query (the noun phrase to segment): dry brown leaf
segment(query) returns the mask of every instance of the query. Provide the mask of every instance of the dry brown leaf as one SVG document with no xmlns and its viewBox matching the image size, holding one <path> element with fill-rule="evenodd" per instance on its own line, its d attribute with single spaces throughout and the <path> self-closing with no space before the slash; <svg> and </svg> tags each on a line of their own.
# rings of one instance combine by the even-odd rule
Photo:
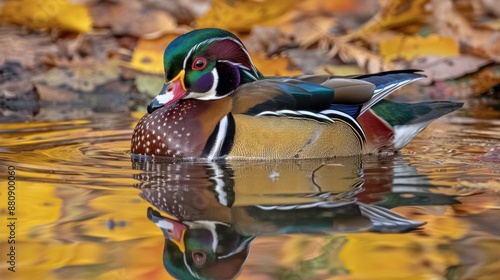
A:
<svg viewBox="0 0 500 280">
<path fill-rule="evenodd" d="M 343 76 L 364 74 L 362 73 L 365 71 L 356 65 L 324 65 L 322 66 L 317 68 L 314 72 L 314 74 L 321 75 Z"/>
<path fill-rule="evenodd" d="M 434 34 L 427 37 L 413 36 L 399 36 L 393 39 L 387 40 L 380 44 L 380 54 L 388 61 L 398 59 L 411 60 L 415 57 L 420 56 L 459 56 L 459 48 L 456 42 L 452 38 L 439 36 Z"/>
<path fill-rule="evenodd" d="M 432 0 L 433 19 L 433 23 L 437 32 L 441 35 L 453 38 L 463 46 L 465 50 L 471 54 L 491 59 L 497 62 L 500 62 L 500 31 L 495 31 L 483 29 L 474 29 L 471 25 L 460 13 L 455 10 L 453 2 L 450 0 Z"/>
<path fill-rule="evenodd" d="M 82 5 L 68 3 L 68 0 L 23 0 L 19 1 L 8 1 L 1 6 L 0 13 L 0 17 L 1 21 L 13 23 L 25 26 L 34 29 L 47 29 L 45 28 L 66 30 L 80 32 L 86 32 L 90 30 L 92 26 L 92 21 L 90 16 L 86 7 Z"/>
<path fill-rule="evenodd" d="M 251 34 L 243 41 L 248 51 L 255 53 L 265 53 L 269 55 L 278 53 L 284 46 L 291 46 L 294 44 L 292 40 L 280 31 L 280 30 L 277 26 L 271 27 L 255 26 L 252 30 Z"/>
<path fill-rule="evenodd" d="M 377 72 L 391 70 L 395 68 L 392 62 L 386 62 L 381 56 L 370 51 L 365 48 L 358 46 L 353 43 L 349 42 L 343 37 L 338 38 L 330 36 L 328 40 L 332 46 L 331 50 L 328 51 L 327 56 L 334 57 L 332 56 L 338 55 L 341 60 L 347 63 L 355 62 L 358 66 L 364 69 L 369 73 L 373 73 Z"/>
<path fill-rule="evenodd" d="M 143 38 L 156 38 L 166 33 L 178 31 L 176 18 L 175 19 L 167 13 L 152 9 L 146 9 L 140 1 L 122 1 L 118 3 L 100 3 L 89 8 L 96 27 L 107 27 L 111 28 L 112 32 L 117 35 L 130 35 Z"/>
<path fill-rule="evenodd" d="M 428 84 L 434 81 L 441 81 L 458 78 L 470 73 L 474 72 L 491 62 L 490 60 L 468 55 L 461 55 L 454 57 L 432 56 L 425 56 L 419 57 L 411 61 L 403 63 L 397 63 L 399 69 L 403 69 L 407 68 L 414 69 L 422 69 L 427 78 L 422 81 L 422 83 Z"/>
<path fill-rule="evenodd" d="M 500 83 L 500 66 L 499 64 L 485 67 L 479 71 L 471 74 L 466 77 L 466 79 L 471 81 L 469 86 L 472 88 L 474 95 L 478 96 L 488 91 L 492 88 Z"/>
<path fill-rule="evenodd" d="M 498 2 L 498 0 L 480 0 L 481 4 L 483 5 L 485 10 L 490 13 L 497 17 L 500 17 L 500 6 Z M 474 2 L 476 2 L 475 0 Z"/>
<path fill-rule="evenodd" d="M 189 24 L 193 22 L 197 17 L 201 16 L 206 13 L 209 9 L 211 5 L 212 0 L 180 0 L 176 1 L 154 0 L 144 0 L 140 2 L 142 2 L 147 6 L 158 10 L 162 10 L 167 12 L 171 15 L 175 17 L 179 23 L 184 23 Z"/>
<path fill-rule="evenodd" d="M 33 78 L 33 81 L 37 83 L 43 83 L 55 87 L 63 86 L 77 91 L 88 92 L 92 92 L 97 87 L 110 81 L 118 79 L 121 71 L 118 62 L 119 61 L 109 60 L 108 61 L 87 65 L 77 65 L 73 67 L 59 68 L 54 68 L 42 74 L 38 75 Z"/>
<path fill-rule="evenodd" d="M 53 102 L 56 101 L 63 102 L 78 101 L 80 96 L 76 93 L 72 91 L 60 88 L 48 86 L 41 83 L 35 83 L 35 86 L 40 96 L 40 100 L 45 101 Z"/>
<path fill-rule="evenodd" d="M 5 26 L 6 27 L 0 27 L 0 65 L 3 65 L 6 61 L 17 62 L 22 66 L 26 68 L 33 68 L 39 66 L 43 61 L 44 56 L 47 54 L 51 54 L 55 56 L 59 55 L 59 48 L 51 42 L 50 38 L 37 34 L 23 35 L 19 33 L 19 29 Z"/>
<path fill-rule="evenodd" d="M 336 23 L 336 19 L 330 16 L 316 15 L 305 15 L 298 17 L 286 24 L 280 26 L 280 30 L 289 36 L 293 36 L 295 40 L 301 47 L 306 48 L 312 45 L 317 43 L 321 40 L 324 40 L 329 33 L 331 29 Z"/>
</svg>

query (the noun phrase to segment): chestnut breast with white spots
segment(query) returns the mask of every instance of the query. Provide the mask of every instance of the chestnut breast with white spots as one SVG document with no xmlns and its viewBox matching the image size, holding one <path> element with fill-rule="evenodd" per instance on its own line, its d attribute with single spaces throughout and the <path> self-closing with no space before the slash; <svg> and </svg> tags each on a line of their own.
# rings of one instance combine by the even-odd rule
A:
<svg viewBox="0 0 500 280">
<path fill-rule="evenodd" d="M 181 100 L 173 106 L 165 107 L 156 110 L 150 114 L 145 115 L 138 123 L 135 128 L 133 133 L 131 145 L 131 153 L 140 155 L 157 156 L 176 158 L 187 158 L 200 157 L 209 137 L 212 133 L 220 120 L 230 112 L 231 104 L 230 97 L 212 101 L 202 101 L 193 99 Z"/>
</svg>

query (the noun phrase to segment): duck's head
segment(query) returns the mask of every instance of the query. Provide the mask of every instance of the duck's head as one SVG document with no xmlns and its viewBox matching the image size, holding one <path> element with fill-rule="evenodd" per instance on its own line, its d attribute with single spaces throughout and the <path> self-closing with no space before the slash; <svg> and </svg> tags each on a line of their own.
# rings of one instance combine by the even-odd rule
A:
<svg viewBox="0 0 500 280">
<path fill-rule="evenodd" d="M 165 239 L 163 255 L 163 263 L 168 273 L 178 279 L 234 279 L 239 274 L 246 259 L 249 253 L 251 243 L 255 236 L 247 236 L 239 234 L 232 225 L 213 221 L 200 221 L 182 222 L 161 215 L 158 211 L 148 208 L 148 219 L 156 224 L 163 232 Z"/>
<path fill-rule="evenodd" d="M 213 28 L 200 29 L 189 32 L 173 40 L 166 49 L 164 55 L 164 66 L 166 82 L 158 96 L 154 98 L 148 106 L 149 113 L 160 107 L 173 104 L 179 100 L 192 98 L 202 100 L 210 100 L 219 99 L 230 94 L 242 84 L 254 81 L 262 78 L 262 74 L 255 68 L 247 51 L 241 41 L 233 34 L 224 30 Z"/>
</svg>

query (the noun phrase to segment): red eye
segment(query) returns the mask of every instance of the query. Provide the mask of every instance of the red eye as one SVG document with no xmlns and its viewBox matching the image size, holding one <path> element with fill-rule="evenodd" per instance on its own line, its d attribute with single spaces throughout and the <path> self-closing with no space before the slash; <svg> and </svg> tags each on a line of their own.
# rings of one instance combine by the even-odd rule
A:
<svg viewBox="0 0 500 280">
<path fill-rule="evenodd" d="M 196 58 L 193 62 L 192 67 L 193 70 L 203 70 L 206 66 L 206 59 L 202 57 L 198 57 L 200 58 Z"/>
<path fill-rule="evenodd" d="M 193 251 L 192 254 L 192 259 L 196 266 L 202 266 L 206 263 L 207 257 L 205 253 L 206 252 L 200 251 Z"/>
</svg>

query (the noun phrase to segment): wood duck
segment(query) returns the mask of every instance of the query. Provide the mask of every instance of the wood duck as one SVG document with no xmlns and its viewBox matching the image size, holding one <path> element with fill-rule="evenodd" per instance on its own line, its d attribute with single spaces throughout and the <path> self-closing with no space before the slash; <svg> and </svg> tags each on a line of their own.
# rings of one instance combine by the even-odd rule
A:
<svg viewBox="0 0 500 280">
<path fill-rule="evenodd" d="M 392 152 L 403 147 L 432 121 L 461 107 L 461 103 L 440 101 L 411 104 L 391 102 L 382 99 L 397 89 L 424 77 L 418 70 L 406 70 L 345 77 L 335 77 L 324 75 L 305 75 L 289 77 L 264 77 L 253 64 L 249 54 L 240 40 L 230 32 L 220 29 L 210 28 L 191 31 L 175 39 L 165 50 L 164 61 L 166 82 L 158 96 L 152 100 L 148 107 L 148 113 L 138 123 L 134 131 L 131 144 L 131 153 L 135 155 L 189 159 L 205 159 L 210 161 L 220 159 L 292 159 L 337 157 L 369 153 Z"/>
</svg>

